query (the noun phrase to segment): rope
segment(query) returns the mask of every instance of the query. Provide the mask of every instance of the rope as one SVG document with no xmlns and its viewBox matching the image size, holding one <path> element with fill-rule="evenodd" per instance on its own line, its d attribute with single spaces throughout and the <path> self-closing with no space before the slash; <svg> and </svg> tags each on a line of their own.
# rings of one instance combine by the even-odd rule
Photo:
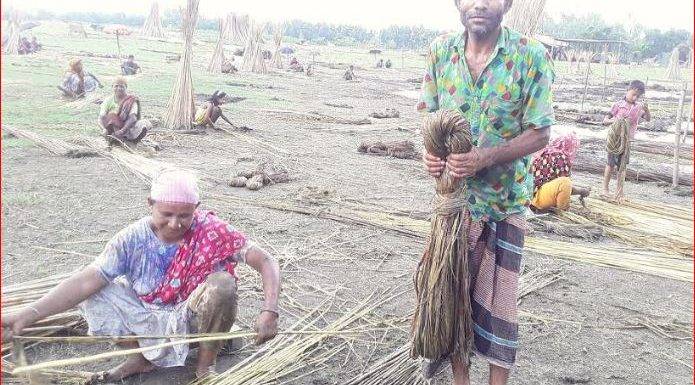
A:
<svg viewBox="0 0 695 385">
<path fill-rule="evenodd" d="M 448 170 L 444 170 L 441 176 L 436 179 L 436 195 L 431 223 L 431 232 L 428 238 L 425 252 L 417 268 L 414 280 L 417 302 L 412 325 L 412 343 L 411 356 L 438 359 L 454 354 L 459 355 L 464 361 L 468 360 L 472 342 L 472 327 L 468 275 L 468 258 L 467 254 L 468 216 L 465 210 L 465 185 L 451 175 Z M 423 131 L 425 148 L 431 154 L 444 160 L 449 154 L 468 152 L 472 149 L 470 127 L 467 121 L 457 112 L 441 110 L 428 117 L 425 122 Z"/>
<path fill-rule="evenodd" d="M 616 155 L 622 155 L 620 160 L 619 171 L 624 171 L 629 161 L 630 148 L 629 137 L 629 124 L 627 119 L 619 119 L 614 122 L 609 129 L 607 138 L 606 149 L 609 154 Z"/>
</svg>

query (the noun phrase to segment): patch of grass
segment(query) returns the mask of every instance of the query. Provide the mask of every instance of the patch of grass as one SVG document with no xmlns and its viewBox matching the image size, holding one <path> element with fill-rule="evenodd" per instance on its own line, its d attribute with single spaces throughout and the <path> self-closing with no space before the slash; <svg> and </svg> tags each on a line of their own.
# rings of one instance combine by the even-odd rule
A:
<svg viewBox="0 0 695 385">
<path fill-rule="evenodd" d="M 3 137 L 2 140 L 2 149 L 28 148 L 35 146 L 33 142 L 22 138 L 12 137 Z"/>
<path fill-rule="evenodd" d="M 13 206 L 23 207 L 24 208 L 34 206 L 39 204 L 45 202 L 45 198 L 35 192 L 24 192 L 20 193 L 9 193 L 3 194 L 3 205 L 9 206 L 10 208 Z"/>
</svg>

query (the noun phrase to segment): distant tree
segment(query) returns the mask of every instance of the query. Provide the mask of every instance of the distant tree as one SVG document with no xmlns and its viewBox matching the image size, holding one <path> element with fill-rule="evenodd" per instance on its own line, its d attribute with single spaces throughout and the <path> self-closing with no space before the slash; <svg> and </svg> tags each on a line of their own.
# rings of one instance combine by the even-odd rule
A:
<svg viewBox="0 0 695 385">
<path fill-rule="evenodd" d="M 621 40 L 627 42 L 629 51 L 635 59 L 640 60 L 655 57 L 663 60 L 672 52 L 673 48 L 682 43 L 692 48 L 692 34 L 685 30 L 674 30 L 662 31 L 658 29 L 645 29 L 641 24 L 631 24 L 626 27 L 617 23 L 609 24 L 598 14 L 594 13 L 580 16 L 570 15 L 562 15 L 558 20 L 548 17 L 544 18 L 544 23 L 541 28 L 541 33 L 561 38 L 597 39 L 606 40 Z M 684 48 L 683 52 L 688 51 Z"/>
<path fill-rule="evenodd" d="M 640 55 L 641 58 L 659 57 L 663 61 L 672 51 L 676 46 L 683 45 L 687 48 L 681 49 L 681 60 L 686 61 L 688 53 L 688 47 L 692 49 L 692 35 L 689 31 L 683 30 L 675 30 L 661 31 L 657 29 L 650 29 L 645 31 L 644 43 Z"/>
</svg>

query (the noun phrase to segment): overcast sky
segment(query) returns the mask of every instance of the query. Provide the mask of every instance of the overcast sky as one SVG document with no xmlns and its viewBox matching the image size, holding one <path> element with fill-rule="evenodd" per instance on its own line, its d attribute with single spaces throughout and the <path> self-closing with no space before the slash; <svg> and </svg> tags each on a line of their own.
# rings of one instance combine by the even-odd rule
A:
<svg viewBox="0 0 695 385">
<path fill-rule="evenodd" d="M 305 21 L 356 24 L 375 29 L 393 24 L 401 24 L 412 25 L 419 24 L 438 29 L 457 29 L 459 24 L 452 0 L 431 0 L 417 1 L 395 0 L 351 0 L 347 1 L 311 0 L 201 0 L 199 12 L 207 17 L 214 17 L 228 12 L 247 13 L 258 19 L 266 21 L 278 21 L 290 19 L 301 19 Z M 661 0 L 657 2 L 628 0 L 547 0 L 546 10 L 550 15 L 598 13 L 610 22 L 623 22 L 631 20 L 649 27 L 664 29 L 677 28 L 693 31 L 693 0 Z M 122 12 L 129 14 L 147 14 L 152 1 L 92 0 L 4 0 L 3 7 L 12 6 L 27 10 L 44 9 L 54 11 L 73 11 Z M 186 0 L 159 0 L 160 8 L 173 8 L 185 4 Z"/>
</svg>

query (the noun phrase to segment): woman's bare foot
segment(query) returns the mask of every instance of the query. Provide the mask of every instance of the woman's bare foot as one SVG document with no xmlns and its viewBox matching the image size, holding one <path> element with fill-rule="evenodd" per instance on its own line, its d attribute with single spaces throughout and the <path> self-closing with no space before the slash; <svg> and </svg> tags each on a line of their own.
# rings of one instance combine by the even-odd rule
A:
<svg viewBox="0 0 695 385">
<path fill-rule="evenodd" d="M 136 354 L 130 356 L 121 364 L 110 370 L 104 374 L 104 382 L 120 381 L 132 375 L 149 372 L 155 369 L 155 366 L 150 362 L 141 354 Z"/>
<path fill-rule="evenodd" d="M 205 368 L 198 368 L 196 371 L 196 379 L 202 379 L 206 377 L 211 376 L 217 375 L 217 373 L 215 369 L 215 365 L 214 364 L 210 366 Z"/>
</svg>

